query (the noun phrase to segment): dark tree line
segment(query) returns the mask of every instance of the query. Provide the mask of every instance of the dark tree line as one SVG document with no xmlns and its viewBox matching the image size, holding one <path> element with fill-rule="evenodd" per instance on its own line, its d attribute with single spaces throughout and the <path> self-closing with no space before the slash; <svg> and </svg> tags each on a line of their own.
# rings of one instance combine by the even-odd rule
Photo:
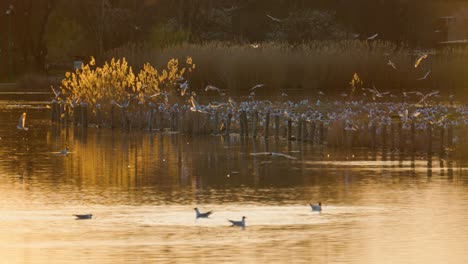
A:
<svg viewBox="0 0 468 264">
<path fill-rule="evenodd" d="M 312 40 L 364 38 L 377 33 L 381 39 L 412 46 L 429 46 L 433 44 L 437 16 L 449 15 L 451 9 L 456 9 L 461 1 L 413 0 L 271 0 L 5 0 L 0 2 L 1 15 L 0 20 L 0 78 L 5 77 L 12 68 L 43 71 L 49 61 L 66 61 L 75 57 L 93 55 L 98 57 L 108 50 L 132 43 L 140 44 L 145 43 L 162 47 L 183 42 L 202 43 L 208 41 L 226 41 L 240 43 L 271 41 L 289 42 L 293 44 Z"/>
</svg>

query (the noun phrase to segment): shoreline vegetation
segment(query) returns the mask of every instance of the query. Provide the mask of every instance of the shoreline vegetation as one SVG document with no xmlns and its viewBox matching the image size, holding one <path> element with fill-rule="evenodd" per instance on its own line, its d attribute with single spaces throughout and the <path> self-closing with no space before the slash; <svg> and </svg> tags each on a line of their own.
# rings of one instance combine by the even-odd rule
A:
<svg viewBox="0 0 468 264">
<path fill-rule="evenodd" d="M 154 48 L 150 45 L 142 44 L 131 44 L 108 51 L 104 57 L 96 60 L 102 65 L 113 58 L 125 58 L 129 66 L 138 71 L 147 63 L 158 69 L 164 67 L 169 60 L 174 58 L 181 61 L 190 56 L 197 64 L 197 68 L 187 78 L 193 91 L 202 91 L 206 85 L 213 85 L 227 92 L 232 96 L 248 96 L 250 88 L 259 83 L 265 83 L 265 89 L 259 90 L 257 95 L 268 95 L 285 93 L 303 96 L 315 96 L 321 91 L 330 96 L 339 96 L 344 92 L 350 93 L 349 79 L 357 72 L 366 88 L 376 87 L 380 91 L 390 91 L 396 94 L 412 91 L 429 92 L 436 89 L 445 96 L 453 94 L 458 100 L 463 101 L 467 99 L 466 91 L 468 83 L 468 77 L 465 73 L 468 62 L 468 48 L 461 47 L 427 50 L 416 50 L 377 40 L 373 41 L 345 40 L 347 41 L 314 41 L 298 45 L 270 43 L 236 44 L 220 42 L 211 42 L 204 44 L 184 44 L 163 48 Z M 46 76 L 36 75 L 25 75 L 20 82 L 22 87 L 48 89 L 48 84 L 57 85 L 63 77 L 63 70 L 48 72 L 48 80 L 43 80 Z M 423 54 L 427 54 L 426 58 L 415 68 L 415 61 Z M 421 79 L 429 72 L 427 78 Z"/>
<path fill-rule="evenodd" d="M 397 71 L 376 56 L 360 57 L 358 48 L 348 59 L 355 58 L 354 62 L 343 65 L 342 70 L 348 66 L 351 73 L 343 84 L 338 97 L 327 90 L 317 87 L 313 96 L 304 91 L 296 97 L 288 95 L 289 90 L 271 88 L 273 80 L 279 83 L 292 76 L 303 82 L 320 75 L 309 76 L 309 71 L 293 72 L 290 64 L 317 65 L 324 61 L 309 61 L 310 57 L 318 54 L 311 52 L 299 57 L 294 50 L 287 50 L 280 54 L 280 49 L 262 44 L 261 48 L 215 46 L 198 53 L 188 47 L 175 47 L 146 58 L 158 65 L 165 61 L 164 67 L 154 67 L 148 63 L 136 71 L 125 58 L 113 59 L 97 67 L 94 58 L 74 72 L 67 72 L 59 88 L 52 87 L 55 97 L 52 103 L 51 120 L 55 123 L 67 126 L 71 123 L 78 126 L 119 128 L 126 130 L 164 131 L 174 133 L 229 135 L 234 132 L 242 137 L 272 137 L 316 144 L 326 144 L 337 147 L 383 147 L 402 150 L 408 149 L 430 153 L 452 151 L 455 144 L 466 141 L 463 132 L 466 128 L 468 109 L 454 95 L 442 90 L 428 90 L 432 86 L 401 92 L 397 89 L 389 91 L 377 89 L 374 83 L 370 88 L 359 73 L 350 70 L 357 60 L 368 62 L 361 65 L 364 69 L 374 63 L 381 63 L 386 71 Z M 436 54 L 418 53 L 416 68 L 412 55 L 394 51 L 392 59 L 399 64 L 402 59 L 416 70 L 428 64 L 444 63 Z M 232 75 L 224 75 L 228 87 L 243 87 L 235 92 L 207 78 L 227 69 Z M 327 72 L 337 68 L 339 60 L 331 60 L 324 68 Z M 128 58 L 134 63 L 146 56 L 134 54 Z M 181 50 L 194 55 L 179 61 Z M 289 73 L 278 76 L 282 66 L 286 67 Z M 238 52 L 251 55 L 241 58 L 237 57 Z M 273 53 L 286 61 L 275 61 L 276 57 Z M 214 71 L 209 75 L 202 69 L 209 69 Z M 372 50 L 377 51 L 379 47 L 377 42 Z M 322 59 L 334 57 L 326 54 Z M 389 77 L 383 73 L 381 77 Z"/>
</svg>

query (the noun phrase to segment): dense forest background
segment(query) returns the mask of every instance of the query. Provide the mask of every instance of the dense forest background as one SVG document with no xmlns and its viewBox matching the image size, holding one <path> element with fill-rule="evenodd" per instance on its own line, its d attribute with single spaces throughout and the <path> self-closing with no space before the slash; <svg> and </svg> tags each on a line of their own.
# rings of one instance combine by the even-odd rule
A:
<svg viewBox="0 0 468 264">
<path fill-rule="evenodd" d="M 130 57 L 135 49 L 162 49 L 183 44 L 205 45 L 209 43 L 226 43 L 240 45 L 259 43 L 280 43 L 292 48 L 314 41 L 335 41 L 352 40 L 365 42 L 368 37 L 378 34 L 377 40 L 391 43 L 393 48 L 427 49 L 437 47 L 438 43 L 450 39 L 453 32 L 460 39 L 466 38 L 467 29 L 464 11 L 468 6 L 462 1 L 413 0 L 240 0 L 6 0 L 0 2 L 0 58 L 0 80 L 12 79 L 23 72 L 45 72 L 64 65 L 71 68 L 73 60 L 88 60 L 92 54 L 98 61 L 106 59 L 117 50 L 127 47 L 127 52 L 118 52 L 118 55 Z M 448 26 L 455 21 L 459 26 Z"/>
</svg>

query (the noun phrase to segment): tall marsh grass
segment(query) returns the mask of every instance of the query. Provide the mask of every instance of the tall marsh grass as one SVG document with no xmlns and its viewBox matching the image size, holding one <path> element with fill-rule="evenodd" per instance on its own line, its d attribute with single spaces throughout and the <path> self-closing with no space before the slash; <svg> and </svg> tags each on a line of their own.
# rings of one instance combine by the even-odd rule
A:
<svg viewBox="0 0 468 264">
<path fill-rule="evenodd" d="M 330 95 L 337 95 L 344 92 L 350 93 L 352 88 L 349 82 L 357 72 L 363 83 L 363 87 L 370 88 L 374 86 L 380 91 L 391 91 L 397 95 L 404 91 L 423 91 L 440 90 L 442 95 L 453 94 L 467 98 L 468 80 L 468 48 L 462 48 L 427 51 L 430 55 L 416 69 L 413 64 L 421 52 L 395 46 L 388 42 L 371 42 L 353 41 L 317 41 L 295 46 L 271 43 L 261 43 L 259 48 L 254 48 L 249 45 L 244 45 L 225 43 L 187 44 L 161 49 L 155 49 L 145 45 L 131 45 L 112 50 L 107 54 L 108 58 L 117 57 L 125 57 L 131 65 L 137 66 L 149 62 L 157 68 L 163 66 L 172 58 L 182 59 L 190 55 L 197 64 L 197 70 L 188 76 L 192 89 L 202 91 L 205 86 L 210 84 L 226 90 L 230 96 L 246 95 L 252 86 L 259 83 L 266 83 L 264 90 L 258 89 L 258 94 L 269 95 L 300 91 L 302 95 L 314 96 L 320 91 Z M 431 73 L 426 80 L 416 80 L 426 74 L 431 69 Z M 397 70 L 388 65 L 389 59 L 395 64 Z"/>
</svg>

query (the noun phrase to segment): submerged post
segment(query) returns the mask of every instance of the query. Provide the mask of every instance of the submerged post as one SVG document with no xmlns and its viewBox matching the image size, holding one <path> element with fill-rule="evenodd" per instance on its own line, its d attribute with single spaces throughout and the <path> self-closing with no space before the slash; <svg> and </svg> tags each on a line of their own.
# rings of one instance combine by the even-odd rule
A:
<svg viewBox="0 0 468 264">
<path fill-rule="evenodd" d="M 444 151 L 444 144 L 445 130 L 443 126 L 440 129 L 440 146 L 439 153 L 441 153 L 441 155 Z"/>
<path fill-rule="evenodd" d="M 270 117 L 270 113 L 268 110 L 265 115 L 265 120 L 264 133 L 264 137 L 267 138 L 269 137 L 269 129 Z"/>
<path fill-rule="evenodd" d="M 57 119 L 56 121 L 56 117 L 57 105 L 58 105 L 57 101 L 53 100 L 52 102 L 51 109 L 51 121 L 52 123 L 56 123 Z"/>
<path fill-rule="evenodd" d="M 115 108 L 114 110 L 114 102 L 111 102 L 111 108 L 110 119 L 111 117 L 110 124 L 112 130 L 115 126 L 114 117 Z"/>
<path fill-rule="evenodd" d="M 229 136 L 230 132 L 231 122 L 232 117 L 232 113 L 230 111 L 227 116 L 226 124 L 226 128 L 225 135 L 228 136 Z"/>
<path fill-rule="evenodd" d="M 402 125 L 402 120 L 400 119 L 398 123 L 398 127 L 399 143 L 399 151 L 402 152 L 404 151 L 405 138 Z"/>
<path fill-rule="evenodd" d="M 428 154 L 432 154 L 432 124 L 433 123 L 429 122 L 427 124 L 427 152 Z"/>
<path fill-rule="evenodd" d="M 240 133 L 240 137 L 243 137 L 245 132 L 245 129 L 243 119 L 243 112 L 242 110 L 239 114 L 239 121 Z"/>
<path fill-rule="evenodd" d="M 296 141 L 301 141 L 302 139 L 302 119 L 301 116 L 298 120 L 296 135 Z"/>
<path fill-rule="evenodd" d="M 449 121 L 448 123 L 447 136 L 447 146 L 450 150 L 453 146 L 453 127 L 452 122 Z"/>
<path fill-rule="evenodd" d="M 289 118 L 287 121 L 287 138 L 288 140 L 292 140 L 292 120 Z"/>
<path fill-rule="evenodd" d="M 81 123 L 82 127 L 88 128 L 88 103 L 84 102 L 83 102 L 80 104 L 81 108 Z"/>
<path fill-rule="evenodd" d="M 319 129 L 318 144 L 321 144 L 319 145 L 323 144 L 324 138 L 324 125 L 322 121 L 320 121 L 319 124 Z"/>
<path fill-rule="evenodd" d="M 253 129 L 252 134 L 253 138 L 256 138 L 257 136 L 258 128 L 257 130 L 258 120 L 259 115 L 257 110 L 256 109 L 253 113 L 253 118 L 252 131 Z"/>
<path fill-rule="evenodd" d="M 102 113 L 101 106 L 100 104 L 96 104 L 96 124 L 98 128 L 101 128 L 102 124 Z"/>
<path fill-rule="evenodd" d="M 312 145 L 314 144 L 315 134 L 316 125 L 314 121 L 313 123 L 312 121 L 309 135 L 309 139 Z"/>
<path fill-rule="evenodd" d="M 415 122 L 416 121 L 412 120 L 411 125 L 411 133 L 410 137 L 411 135 L 412 149 L 412 153 L 414 153 L 416 149 L 415 136 L 416 131 L 415 128 Z"/>
<path fill-rule="evenodd" d="M 280 116 L 276 114 L 274 117 L 275 119 L 275 138 L 278 138 L 279 137 L 280 125 Z"/>
</svg>

